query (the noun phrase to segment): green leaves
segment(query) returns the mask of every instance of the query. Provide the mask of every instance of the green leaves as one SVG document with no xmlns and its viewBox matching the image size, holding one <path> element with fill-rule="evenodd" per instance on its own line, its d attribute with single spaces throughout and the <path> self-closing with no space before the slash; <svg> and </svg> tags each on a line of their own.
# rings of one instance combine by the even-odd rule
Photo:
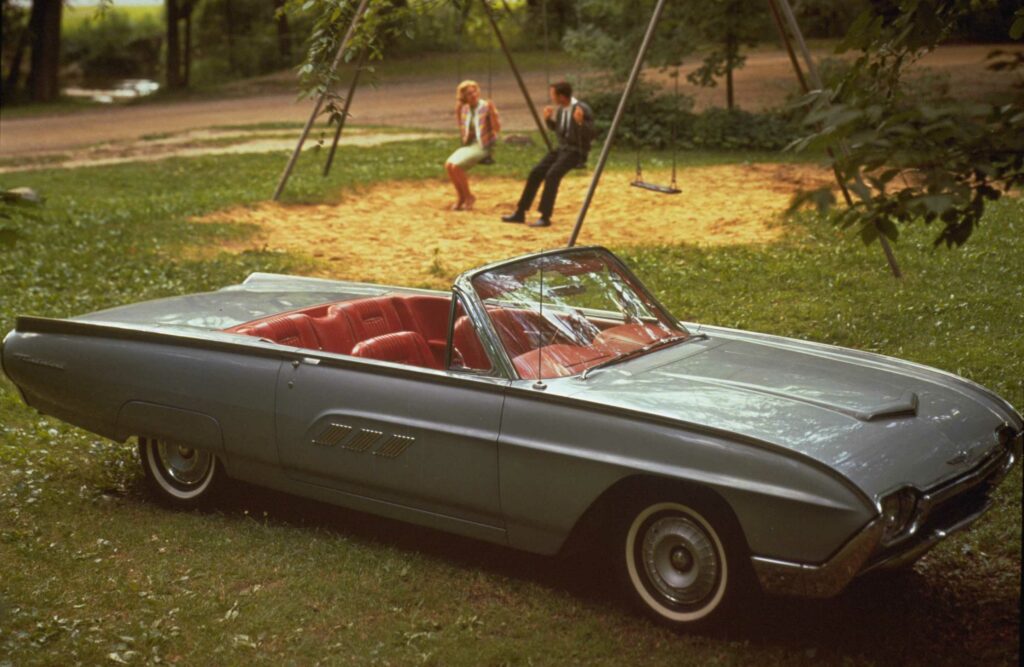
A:
<svg viewBox="0 0 1024 667">
<path fill-rule="evenodd" d="M 1015 13 L 1013 22 L 1010 28 L 1009 35 L 1011 39 L 1018 40 L 1024 37 L 1024 8 L 1020 8 Z"/>
<path fill-rule="evenodd" d="M 959 19 L 973 11 L 971 0 L 908 0 L 900 3 L 874 5 L 854 22 L 839 51 L 859 50 L 861 55 L 852 63 L 828 68 L 825 88 L 805 97 L 804 134 L 789 146 L 795 151 L 826 150 L 842 181 L 855 198 L 853 205 L 834 214 L 833 219 L 843 227 L 856 227 L 866 244 L 883 237 L 896 240 L 899 226 L 919 222 L 941 226 L 934 243 L 951 247 L 965 244 L 981 220 L 987 203 L 1024 183 L 1024 109 L 1020 102 L 1007 99 L 996 105 L 949 98 L 948 80 L 928 75 L 909 82 L 903 76 L 907 67 L 944 40 Z M 994 52 L 990 70 L 1015 71 L 1024 59 Z"/>
</svg>

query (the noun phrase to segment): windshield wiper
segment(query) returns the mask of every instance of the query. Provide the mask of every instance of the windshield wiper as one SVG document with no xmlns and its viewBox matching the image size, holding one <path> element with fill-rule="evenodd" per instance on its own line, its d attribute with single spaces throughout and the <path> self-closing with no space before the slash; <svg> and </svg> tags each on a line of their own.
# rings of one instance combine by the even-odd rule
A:
<svg viewBox="0 0 1024 667">
<path fill-rule="evenodd" d="M 659 339 L 648 344 L 617 356 L 613 358 L 590 367 L 584 370 L 580 377 L 580 379 L 585 381 L 592 372 L 634 358 L 641 356 L 656 349 L 672 344 L 697 339 L 707 339 L 707 334 L 691 334 L 689 335 L 678 335 Z"/>
</svg>

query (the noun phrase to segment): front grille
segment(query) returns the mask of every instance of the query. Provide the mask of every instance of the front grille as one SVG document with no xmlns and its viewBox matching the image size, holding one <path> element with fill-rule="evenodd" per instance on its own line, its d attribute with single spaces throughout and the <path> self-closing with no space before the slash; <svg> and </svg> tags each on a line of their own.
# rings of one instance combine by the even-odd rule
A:
<svg viewBox="0 0 1024 667">
<path fill-rule="evenodd" d="M 937 530 L 945 530 L 982 511 L 988 503 L 993 486 L 990 476 L 977 485 L 934 506 L 917 531 L 929 534 Z"/>
<path fill-rule="evenodd" d="M 990 456 L 971 471 L 956 479 L 929 490 L 922 495 L 916 522 L 905 538 L 875 554 L 865 569 L 888 566 L 906 556 L 912 557 L 933 545 L 947 533 L 966 527 L 987 509 L 992 491 L 1014 461 L 1013 453 L 1006 448 Z"/>
</svg>

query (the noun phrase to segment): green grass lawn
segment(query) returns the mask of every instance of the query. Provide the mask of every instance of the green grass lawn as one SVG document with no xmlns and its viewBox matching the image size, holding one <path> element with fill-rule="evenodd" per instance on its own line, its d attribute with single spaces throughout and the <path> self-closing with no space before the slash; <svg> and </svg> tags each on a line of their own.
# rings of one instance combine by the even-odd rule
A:
<svg viewBox="0 0 1024 667">
<path fill-rule="evenodd" d="M 572 560 L 539 557 L 239 485 L 212 512 L 176 514 L 149 501 L 133 451 L 31 412 L 4 378 L 0 393 L 0 664 L 148 664 L 503 664 L 1017 664 L 1021 560 L 1021 467 L 1003 483 L 992 512 L 969 533 L 950 539 L 907 574 L 859 580 L 834 600 L 753 599 L 741 615 L 718 631 L 687 635 L 661 629 L 623 607 L 591 570 Z M 1024 202 L 1017 199 L 996 203 L 972 241 L 961 251 L 932 250 L 932 230 L 913 230 L 895 246 L 908 277 L 899 283 L 887 275 L 878 247 L 866 248 L 811 216 L 793 222 L 783 240 L 768 246 L 703 249 L 686 246 L 624 249 L 623 255 L 679 317 L 846 345 L 900 356 L 963 374 L 1024 405 L 1024 347 Z M 189 223 L 187 217 L 266 199 L 284 162 L 281 154 L 176 159 L 133 165 L 6 174 L 4 187 L 31 186 L 48 198 L 38 217 L 0 224 L 0 331 L 10 330 L 17 314 L 64 316 L 144 299 L 213 288 L 239 281 L 252 270 L 304 272 L 311 259 L 271 252 L 216 253 L 216 244 L 247 230 Z M 392 145 L 384 155 L 355 148 L 340 148 L 339 168 L 325 182 L 315 161 L 306 155 L 288 191 L 293 203 L 335 199 L 339 190 L 390 178 L 437 176 L 436 156 L 451 142 L 427 140 Z M 491 173 L 519 175 L 535 154 L 509 147 Z M 778 155 L 687 154 L 685 165 L 770 160 Z M 630 157 L 622 154 L 612 168 L 629 169 Z"/>
</svg>

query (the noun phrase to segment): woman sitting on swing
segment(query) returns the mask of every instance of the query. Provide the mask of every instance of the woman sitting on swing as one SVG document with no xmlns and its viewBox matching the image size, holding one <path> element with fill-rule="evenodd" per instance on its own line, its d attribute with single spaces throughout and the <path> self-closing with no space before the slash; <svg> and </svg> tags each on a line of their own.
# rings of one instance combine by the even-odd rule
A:
<svg viewBox="0 0 1024 667">
<path fill-rule="evenodd" d="M 457 202 L 453 205 L 452 210 L 472 210 L 476 197 L 471 193 L 466 172 L 475 165 L 489 158 L 497 141 L 501 126 L 498 112 L 493 102 L 481 98 L 479 85 L 475 81 L 467 80 L 459 84 L 457 91 L 457 104 L 456 111 L 461 133 L 461 146 L 446 161 L 445 168 L 457 194 Z"/>
</svg>

